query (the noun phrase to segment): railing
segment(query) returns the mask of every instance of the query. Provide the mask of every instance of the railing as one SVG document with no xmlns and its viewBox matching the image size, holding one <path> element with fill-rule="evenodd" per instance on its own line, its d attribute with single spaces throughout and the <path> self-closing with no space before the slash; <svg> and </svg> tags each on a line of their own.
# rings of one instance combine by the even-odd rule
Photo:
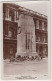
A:
<svg viewBox="0 0 52 81">
<path fill-rule="evenodd" d="M 37 42 L 36 40 L 36 43 L 43 44 L 48 44 L 48 42 Z"/>
<path fill-rule="evenodd" d="M 41 29 L 35 28 L 35 30 L 43 33 L 43 32 L 47 33 L 48 31 L 44 29 Z"/>
<path fill-rule="evenodd" d="M 4 35 L 4 39 L 17 39 L 17 36 L 13 37 L 9 37 L 8 35 Z"/>
</svg>

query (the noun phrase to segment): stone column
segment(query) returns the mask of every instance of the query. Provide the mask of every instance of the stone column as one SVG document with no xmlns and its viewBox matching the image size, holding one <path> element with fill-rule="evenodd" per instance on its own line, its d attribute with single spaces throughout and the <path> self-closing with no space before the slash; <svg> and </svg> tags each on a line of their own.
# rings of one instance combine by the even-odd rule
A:
<svg viewBox="0 0 52 81">
<path fill-rule="evenodd" d="M 19 16 L 18 13 L 19 15 L 18 11 L 15 11 L 15 22 L 17 22 L 17 21 L 19 17 L 17 16 Z"/>
<path fill-rule="evenodd" d="M 6 7 L 6 20 L 8 16 L 8 9 Z"/>
<path fill-rule="evenodd" d="M 8 19 L 9 17 L 9 7 L 8 9 Z"/>
<path fill-rule="evenodd" d="M 16 20 L 16 10 L 15 12 L 15 22 Z"/>
<path fill-rule="evenodd" d="M 9 8 L 6 8 L 6 20 L 11 20 L 9 17 Z"/>
<path fill-rule="evenodd" d="M 36 20 L 36 28 L 39 29 L 39 20 Z"/>
<path fill-rule="evenodd" d="M 44 30 L 44 22 L 42 22 L 42 30 Z"/>
</svg>

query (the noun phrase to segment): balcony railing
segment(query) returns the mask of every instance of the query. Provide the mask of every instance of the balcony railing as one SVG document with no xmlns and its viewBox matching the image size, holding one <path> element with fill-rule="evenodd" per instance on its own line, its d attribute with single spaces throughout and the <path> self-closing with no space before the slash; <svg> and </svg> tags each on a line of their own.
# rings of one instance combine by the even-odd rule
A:
<svg viewBox="0 0 52 81">
<path fill-rule="evenodd" d="M 48 33 L 48 31 L 47 30 L 39 29 L 35 28 L 35 31 L 38 32 L 44 33 Z"/>
<path fill-rule="evenodd" d="M 17 39 L 17 36 L 13 37 L 11 37 L 8 35 L 4 35 L 4 39 Z"/>
</svg>

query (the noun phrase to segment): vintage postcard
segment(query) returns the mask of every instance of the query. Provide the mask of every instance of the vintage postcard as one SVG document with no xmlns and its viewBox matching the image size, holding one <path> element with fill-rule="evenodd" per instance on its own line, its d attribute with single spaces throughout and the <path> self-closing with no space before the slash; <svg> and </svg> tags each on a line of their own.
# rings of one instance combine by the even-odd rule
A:
<svg viewBox="0 0 52 81">
<path fill-rule="evenodd" d="M 50 65 L 50 56 L 51 58 L 50 52 L 50 48 L 49 50 L 50 46 L 50 1 L 24 1 L 26 2 L 22 1 L 24 2 L 3 2 L 1 3 L 2 7 L 2 34 L 3 32 L 2 36 L 3 44 L 2 61 L 2 79 L 5 80 L 16 80 L 21 79 L 28 80 L 26 79 L 42 80 L 46 80 L 50 79 L 50 68 L 51 70 Z"/>
</svg>

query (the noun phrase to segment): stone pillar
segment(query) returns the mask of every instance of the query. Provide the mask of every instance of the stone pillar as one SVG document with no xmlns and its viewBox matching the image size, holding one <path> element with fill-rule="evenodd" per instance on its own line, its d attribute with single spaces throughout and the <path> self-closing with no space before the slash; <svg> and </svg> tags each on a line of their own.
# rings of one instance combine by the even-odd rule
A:
<svg viewBox="0 0 52 81">
<path fill-rule="evenodd" d="M 15 12 L 15 23 L 16 21 L 16 10 Z"/>
<path fill-rule="evenodd" d="M 36 20 L 36 28 L 39 29 L 39 20 Z"/>
<path fill-rule="evenodd" d="M 44 30 L 44 22 L 42 22 L 42 30 Z"/>
<path fill-rule="evenodd" d="M 6 20 L 11 20 L 11 17 L 9 17 L 9 8 L 6 8 Z"/>
<path fill-rule="evenodd" d="M 15 22 L 18 22 L 19 16 L 18 18 L 19 14 L 18 11 L 15 11 Z"/>
<path fill-rule="evenodd" d="M 8 16 L 8 9 L 6 7 L 6 20 Z"/>
<path fill-rule="evenodd" d="M 8 20 L 11 21 L 11 17 L 9 15 L 9 7 L 8 9 Z"/>
<path fill-rule="evenodd" d="M 8 9 L 8 19 L 9 17 L 9 7 Z"/>
</svg>

